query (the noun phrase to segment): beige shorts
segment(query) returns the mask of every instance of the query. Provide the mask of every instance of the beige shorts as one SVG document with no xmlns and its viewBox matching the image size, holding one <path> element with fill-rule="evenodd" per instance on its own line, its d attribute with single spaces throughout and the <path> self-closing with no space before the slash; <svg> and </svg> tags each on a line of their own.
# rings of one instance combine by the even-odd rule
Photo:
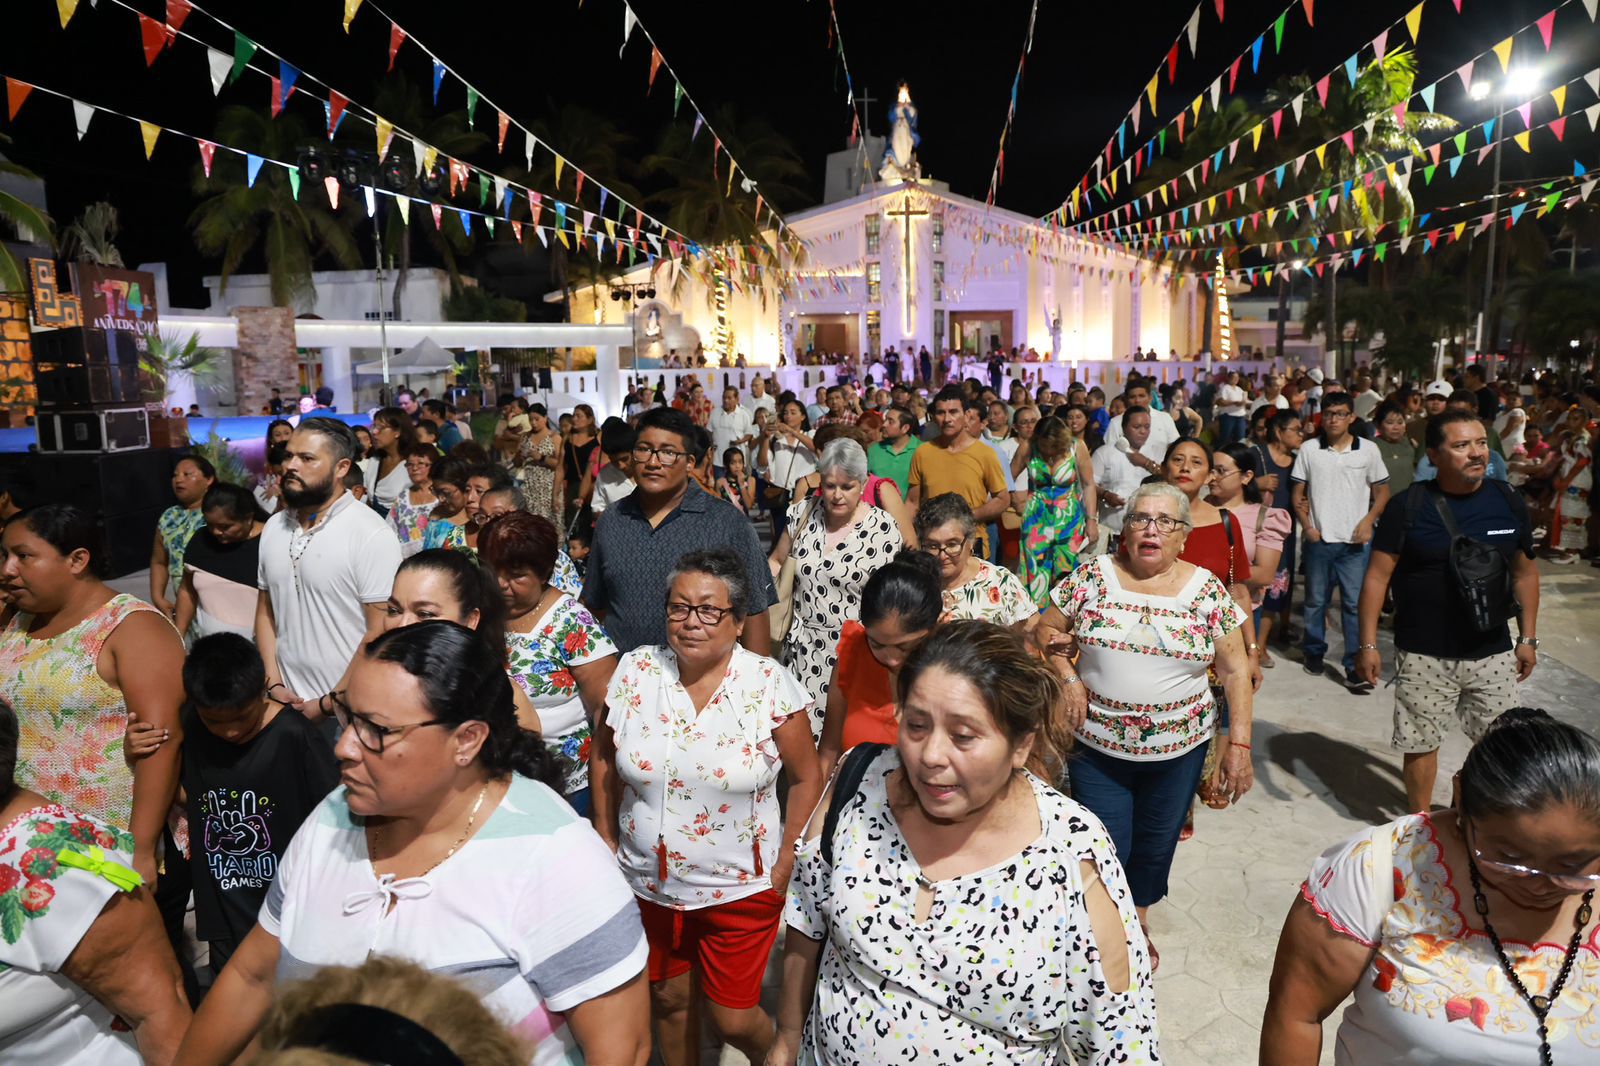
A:
<svg viewBox="0 0 1600 1066">
<path fill-rule="evenodd" d="M 1466 735 L 1476 743 L 1493 719 L 1516 703 L 1516 658 L 1510 651 L 1474 660 L 1445 659 L 1400 651 L 1397 657 L 1396 695 L 1392 746 L 1405 753 L 1424 753 L 1438 750 L 1452 715 L 1458 718 Z"/>
</svg>

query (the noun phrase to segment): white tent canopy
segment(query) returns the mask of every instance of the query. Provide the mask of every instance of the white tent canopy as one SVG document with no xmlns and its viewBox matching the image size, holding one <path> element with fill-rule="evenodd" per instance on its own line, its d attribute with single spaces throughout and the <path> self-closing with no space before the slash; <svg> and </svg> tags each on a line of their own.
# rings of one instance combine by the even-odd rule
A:
<svg viewBox="0 0 1600 1066">
<path fill-rule="evenodd" d="M 413 346 L 388 359 L 388 370 L 391 375 L 426 374 L 454 370 L 456 366 L 455 356 L 428 337 L 424 337 Z M 358 363 L 355 368 L 357 373 L 379 375 L 384 371 L 382 359 Z"/>
</svg>

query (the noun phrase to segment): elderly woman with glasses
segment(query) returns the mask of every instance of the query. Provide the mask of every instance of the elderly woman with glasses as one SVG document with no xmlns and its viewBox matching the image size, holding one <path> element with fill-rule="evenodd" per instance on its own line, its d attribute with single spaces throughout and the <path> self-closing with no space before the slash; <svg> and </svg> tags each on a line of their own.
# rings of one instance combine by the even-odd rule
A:
<svg viewBox="0 0 1600 1066">
<path fill-rule="evenodd" d="M 760 1007 L 761 986 L 794 863 L 794 843 L 819 796 L 823 782 L 811 734 L 809 694 L 779 663 L 738 646 L 752 594 L 745 565 L 731 550 L 707 550 L 684 555 L 669 576 L 666 598 L 667 645 L 643 645 L 625 654 L 617 666 L 591 751 L 591 784 L 595 824 L 613 850 L 638 900 L 650 946 L 649 972 L 657 1048 L 665 1066 L 688 1066 L 699 1061 L 698 1017 L 702 998 L 718 1034 L 753 1063 L 763 1062 L 774 1037 L 773 1022 Z M 789 774 L 788 819 L 780 813 L 777 785 L 780 769 Z"/>
<path fill-rule="evenodd" d="M 1234 802 L 1253 784 L 1250 750 L 1252 719 L 1250 664 L 1243 639 L 1244 612 L 1212 571 L 1180 559 L 1191 524 L 1189 497 L 1173 484 L 1149 483 L 1134 491 L 1126 506 L 1120 552 L 1109 552 L 1081 565 L 1055 590 L 1035 632 L 1038 643 L 1061 673 L 1067 687 L 1067 713 L 1077 733 L 1078 752 L 1069 764 L 1072 796 L 1104 821 L 1124 865 L 1141 921 L 1147 921 L 1148 908 L 1166 895 L 1168 874 L 1184 820 L 1201 775 L 1218 711 L 1206 675 L 1213 666 L 1232 708 L 1232 739 L 1218 772 L 1218 790 Z"/>
<path fill-rule="evenodd" d="M 922 550 L 934 556 L 939 565 L 944 609 L 940 622 L 968 619 L 986 621 L 1020 630 L 1030 629 L 1039 614 L 1024 585 L 1014 574 L 973 554 L 977 522 L 969 505 L 958 493 L 947 493 L 931 498 L 920 506 L 915 517 L 915 532 Z"/>
<path fill-rule="evenodd" d="M 1262 1061 L 1287 1066 L 1310 1066 L 1320 1061 L 1323 1021 L 1354 994 L 1338 1028 L 1334 1061 L 1341 1066 L 1425 1066 L 1461 1063 L 1508 1065 L 1594 1062 L 1600 1042 L 1600 937 L 1593 900 L 1600 883 L 1600 741 L 1535 709 L 1515 708 L 1497 718 L 1469 753 L 1459 774 L 1454 809 L 1410 815 L 1356 835 L 1316 859 L 1282 930 L 1262 1032 Z"/>
<path fill-rule="evenodd" d="M 207 997 L 177 1056 L 180 1064 L 232 1062 L 246 1048 L 273 1004 L 275 981 L 305 979 L 325 967 L 357 966 L 374 953 L 401 956 L 431 971 L 465 976 L 488 1008 L 530 1043 L 531 1061 L 642 1062 L 648 1052 L 644 934 L 630 892 L 600 838 L 558 795 L 559 769 L 538 733 L 519 728 L 501 648 L 491 648 L 478 632 L 437 619 L 391 630 L 364 647 L 351 668 L 347 691 L 335 696 L 342 784 L 308 817 L 290 843 L 261 913 Z"/>
</svg>

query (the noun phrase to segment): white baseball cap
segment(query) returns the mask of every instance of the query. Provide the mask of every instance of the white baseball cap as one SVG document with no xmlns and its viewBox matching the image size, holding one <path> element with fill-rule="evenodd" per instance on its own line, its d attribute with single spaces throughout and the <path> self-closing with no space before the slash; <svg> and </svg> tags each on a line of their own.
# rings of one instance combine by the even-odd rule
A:
<svg viewBox="0 0 1600 1066">
<path fill-rule="evenodd" d="M 1447 399 L 1455 392 L 1454 388 L 1446 381 L 1440 379 L 1429 382 L 1424 391 L 1424 397 L 1439 397 Z"/>
</svg>

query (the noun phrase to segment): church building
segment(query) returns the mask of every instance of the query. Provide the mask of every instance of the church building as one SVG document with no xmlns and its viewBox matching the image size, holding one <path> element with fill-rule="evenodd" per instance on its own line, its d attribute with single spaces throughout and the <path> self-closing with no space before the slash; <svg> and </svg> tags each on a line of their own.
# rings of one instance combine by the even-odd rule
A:
<svg viewBox="0 0 1600 1066">
<path fill-rule="evenodd" d="M 574 321 L 632 324 L 638 340 L 636 367 L 657 367 L 674 351 L 681 361 L 703 343 L 711 365 L 742 352 L 750 365 L 795 365 L 808 352 L 878 354 L 892 346 L 902 352 L 954 350 L 974 357 L 1011 348 L 1059 363 L 1124 360 L 1137 349 L 1191 355 L 1198 348 L 1204 299 L 1196 280 L 1101 241 L 1060 232 L 1027 216 L 962 196 L 922 173 L 917 157 L 916 108 L 902 85 L 887 138 L 865 136 L 853 148 L 828 156 L 825 202 L 784 219 L 805 249 L 790 266 L 787 289 L 729 286 L 720 292 L 670 263 L 643 264 L 617 278 L 617 284 L 656 285 L 656 297 L 624 302 L 613 300 L 605 283 L 574 294 Z"/>
</svg>

